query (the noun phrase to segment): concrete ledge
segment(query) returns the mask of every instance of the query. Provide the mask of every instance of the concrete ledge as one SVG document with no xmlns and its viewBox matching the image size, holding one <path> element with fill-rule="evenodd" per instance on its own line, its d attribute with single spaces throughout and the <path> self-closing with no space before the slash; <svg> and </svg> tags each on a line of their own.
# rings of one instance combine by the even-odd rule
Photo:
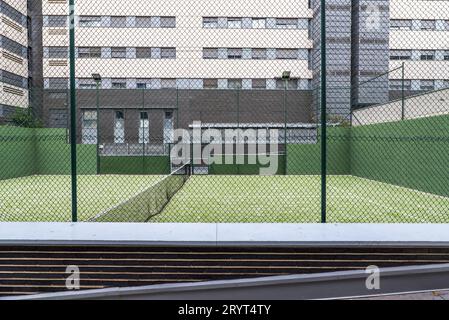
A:
<svg viewBox="0 0 449 320">
<path fill-rule="evenodd" d="M 195 245 L 204 246 L 324 246 L 449 246 L 449 224 L 119 224 L 97 223 L 0 223 L 0 245 L 63 245 L 67 244 L 100 245 L 140 245 L 163 246 Z"/>
<path fill-rule="evenodd" d="M 187 284 L 172 284 L 127 288 L 112 288 L 108 289 L 48 294 L 21 297 L 3 298 L 3 300 L 72 300 L 76 299 L 91 300 L 103 300 L 107 299 L 122 300 L 254 300 L 266 299 L 271 300 L 330 299 L 405 292 L 444 289 L 449 288 L 449 264 L 440 265 L 385 268 L 380 270 L 380 289 L 375 291 L 366 289 L 367 274 L 363 270 L 306 275 L 294 275 L 241 280 L 221 281 Z"/>
</svg>

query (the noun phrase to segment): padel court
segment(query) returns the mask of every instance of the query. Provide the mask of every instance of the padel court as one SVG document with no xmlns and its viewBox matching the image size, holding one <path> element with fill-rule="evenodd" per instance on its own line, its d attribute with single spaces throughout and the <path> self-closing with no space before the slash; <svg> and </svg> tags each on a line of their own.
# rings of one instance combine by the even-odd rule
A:
<svg viewBox="0 0 449 320">
<path fill-rule="evenodd" d="M 179 182 L 171 199 L 155 199 L 153 187 L 168 177 L 160 176 L 142 176 L 107 175 L 103 176 L 78 176 L 78 207 L 81 221 L 90 221 L 103 212 L 106 218 L 110 210 L 124 203 L 129 204 L 126 208 L 103 221 L 131 222 L 142 221 L 169 223 L 175 222 L 196 223 L 251 223 L 262 222 L 285 223 L 316 223 L 320 221 L 320 176 L 190 176 L 182 186 Z M 328 216 L 331 222 L 354 223 L 369 222 L 402 223 L 425 223 L 442 222 L 449 223 L 449 198 L 381 182 L 353 176 L 328 176 Z M 3 195 L 0 208 L 1 221 L 42 221 L 69 222 L 71 209 L 70 176 L 30 176 L 28 177 L 0 181 L 0 191 Z M 151 217 L 142 217 L 143 211 L 136 198 L 141 194 L 147 203 L 160 201 L 160 212 Z M 151 191 L 152 196 L 147 196 L 145 190 Z"/>
</svg>

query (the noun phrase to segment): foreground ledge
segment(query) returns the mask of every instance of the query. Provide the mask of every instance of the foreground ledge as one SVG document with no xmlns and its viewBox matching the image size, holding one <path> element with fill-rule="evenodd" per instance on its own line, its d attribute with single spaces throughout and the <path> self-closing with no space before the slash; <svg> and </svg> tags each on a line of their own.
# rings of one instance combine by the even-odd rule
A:
<svg viewBox="0 0 449 320">
<path fill-rule="evenodd" d="M 126 224 L 92 223 L 0 223 L 0 245 L 110 245 L 191 246 L 343 246 L 449 246 L 449 224 Z"/>
<path fill-rule="evenodd" d="M 381 286 L 379 290 L 373 291 L 366 288 L 367 275 L 364 270 L 306 275 L 297 275 L 225 281 L 217 281 L 198 283 L 154 285 L 154 286 L 122 288 L 113 288 L 97 290 L 54 293 L 31 296 L 3 298 L 3 300 L 72 300 L 76 299 L 91 300 L 175 300 L 179 301 L 200 300 L 288 300 L 311 299 L 346 299 L 384 294 L 392 294 L 432 290 L 449 289 L 449 264 L 438 265 L 385 268 L 380 270 L 381 280 Z"/>
</svg>

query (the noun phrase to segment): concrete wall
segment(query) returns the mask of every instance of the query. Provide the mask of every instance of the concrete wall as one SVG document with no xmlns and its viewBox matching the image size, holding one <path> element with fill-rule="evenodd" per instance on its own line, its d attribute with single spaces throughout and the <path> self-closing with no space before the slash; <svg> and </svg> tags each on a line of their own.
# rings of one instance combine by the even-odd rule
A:
<svg viewBox="0 0 449 320">
<path fill-rule="evenodd" d="M 411 119 L 441 115 L 445 115 L 449 114 L 449 88 L 429 93 L 425 93 L 414 96 L 407 97 L 404 101 L 404 119 Z M 359 109 L 353 112 L 353 125 L 358 126 L 378 123 L 382 123 L 400 121 L 402 117 L 402 98 L 386 104 Z"/>
<path fill-rule="evenodd" d="M 354 127 L 352 130 L 350 159 L 351 165 L 351 174 L 357 176 L 405 187 L 443 196 L 449 196 L 449 172 L 448 168 L 449 158 L 449 136 L 447 128 L 449 128 L 449 116 L 429 117 L 418 119 L 395 122 L 374 124 Z"/>
<path fill-rule="evenodd" d="M 284 123 L 284 94 L 286 98 L 286 115 L 289 123 L 310 123 L 312 115 L 311 105 L 312 91 L 289 90 L 285 92 L 281 90 L 188 90 L 163 89 L 159 90 L 99 90 L 100 110 L 100 135 L 102 144 L 113 142 L 114 132 L 115 110 L 122 110 L 125 114 L 125 140 L 129 143 L 136 143 L 138 139 L 139 119 L 141 110 L 149 113 L 150 127 L 150 140 L 156 143 L 163 141 L 163 121 L 165 112 L 173 112 L 175 128 L 179 123 L 179 128 L 187 128 L 195 121 L 214 123 Z M 68 95 L 66 90 L 58 91 L 46 90 L 44 94 L 44 121 L 47 126 L 51 126 L 53 122 L 52 113 L 59 111 L 68 114 L 67 103 Z M 78 136 L 81 137 L 82 117 L 82 110 L 96 110 L 96 90 L 77 90 L 78 118 Z M 58 92 L 62 94 L 61 99 L 52 99 L 52 92 Z M 64 119 L 60 122 L 64 127 Z"/>
<path fill-rule="evenodd" d="M 8 179 L 32 175 L 37 172 L 37 168 L 36 163 L 33 157 L 36 153 L 36 147 L 34 133 L 34 129 L 22 128 L 16 128 L 4 126 L 0 126 L 0 180 Z"/>
<path fill-rule="evenodd" d="M 67 132 L 61 129 L 36 129 L 7 126 L 0 126 L 0 168 L 0 180 L 9 179 L 33 175 L 66 175 L 70 174 L 70 144 L 68 143 Z M 96 146 L 88 145 L 78 145 L 78 170 L 79 174 L 96 174 Z"/>
<path fill-rule="evenodd" d="M 321 139 L 318 139 L 317 144 L 290 144 L 287 148 L 287 175 L 321 175 Z M 350 160 L 351 128 L 328 128 L 328 171 L 330 175 L 347 175 L 351 174 Z"/>
</svg>

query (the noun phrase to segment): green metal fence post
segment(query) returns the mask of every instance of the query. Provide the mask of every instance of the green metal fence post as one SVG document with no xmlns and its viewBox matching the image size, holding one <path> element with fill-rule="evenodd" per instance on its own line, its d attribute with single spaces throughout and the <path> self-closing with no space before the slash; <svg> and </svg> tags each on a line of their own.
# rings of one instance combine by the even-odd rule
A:
<svg viewBox="0 0 449 320">
<path fill-rule="evenodd" d="M 237 96 L 236 94 L 237 102 L 237 141 L 235 155 L 235 159 L 237 170 L 237 175 L 240 175 L 240 166 L 239 161 L 240 163 L 239 157 L 239 153 L 238 155 L 239 150 L 240 136 L 240 86 L 238 83 L 236 88 L 237 92 Z M 245 158 L 244 156 L 243 154 L 243 158 Z"/>
<path fill-rule="evenodd" d="M 179 86 L 177 86 L 176 89 L 176 125 L 175 130 L 178 130 L 179 128 Z M 171 149 L 176 145 L 175 140 L 171 140 L 170 143 L 168 151 L 169 163 L 170 171 L 172 167 Z"/>
<path fill-rule="evenodd" d="M 326 224 L 327 216 L 327 168 L 327 121 L 326 108 L 327 100 L 326 83 L 327 85 L 326 54 L 326 7 L 325 0 L 321 0 L 321 62 L 321 159 L 321 222 Z"/>
<path fill-rule="evenodd" d="M 180 128 L 179 127 L 179 88 L 177 85 L 176 92 L 176 129 Z"/>
<path fill-rule="evenodd" d="M 145 90 L 143 87 L 142 92 L 142 112 L 140 116 L 141 127 L 142 133 L 142 175 L 146 174 L 145 173 L 145 153 L 146 155 L 145 148 L 145 138 L 146 134 L 145 129 L 145 116 L 142 120 L 142 116 L 144 116 L 145 110 Z M 151 115 L 147 114 L 148 118 L 148 122 L 150 116 Z"/>
<path fill-rule="evenodd" d="M 287 126 L 288 126 L 287 121 L 287 94 L 288 84 L 288 80 L 285 80 L 284 97 L 283 105 L 284 111 L 284 158 L 284 175 L 287 175 L 287 131 L 288 133 Z"/>
<path fill-rule="evenodd" d="M 402 65 L 402 69 L 401 82 L 402 80 L 401 87 L 401 120 L 405 120 L 405 64 L 403 61 Z"/>
<path fill-rule="evenodd" d="M 71 148 L 71 179 L 72 201 L 72 222 L 78 222 L 77 194 L 77 140 L 76 109 L 76 98 L 75 67 L 75 0 L 69 0 L 70 23 L 69 27 L 70 49 L 70 116 L 71 130 L 70 134 Z"/>
<path fill-rule="evenodd" d="M 98 80 L 96 83 L 96 99 L 97 119 L 96 123 L 97 129 L 97 146 L 96 150 L 97 154 L 97 175 L 101 174 L 100 173 L 100 107 L 99 90 L 99 86 L 100 84 Z"/>
<path fill-rule="evenodd" d="M 190 155 L 191 171 L 192 169 L 191 175 L 195 175 L 195 171 L 194 154 L 194 138 L 192 134 L 191 141 Z"/>
</svg>

